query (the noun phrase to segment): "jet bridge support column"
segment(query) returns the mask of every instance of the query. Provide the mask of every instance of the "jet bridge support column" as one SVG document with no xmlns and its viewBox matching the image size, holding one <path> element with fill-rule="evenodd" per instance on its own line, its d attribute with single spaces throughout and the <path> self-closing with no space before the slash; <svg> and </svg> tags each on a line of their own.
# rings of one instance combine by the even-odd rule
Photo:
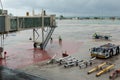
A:
<svg viewBox="0 0 120 80">
<path fill-rule="evenodd" d="M 0 41 L 1 39 L 0 51 L 0 59 L 2 59 L 2 53 L 4 49 L 4 34 L 1 34 L 0 37 L 1 37 Z"/>
<path fill-rule="evenodd" d="M 38 29 L 35 29 L 34 27 L 33 32 L 33 40 L 34 44 L 33 45 L 35 49 L 39 44 L 40 46 L 40 42 L 37 42 L 38 39 L 40 35 L 39 34 Z M 36 37 L 36 35 L 37 35 L 37 36 Z"/>
<path fill-rule="evenodd" d="M 33 42 L 35 42 L 35 29 L 33 29 Z"/>
</svg>

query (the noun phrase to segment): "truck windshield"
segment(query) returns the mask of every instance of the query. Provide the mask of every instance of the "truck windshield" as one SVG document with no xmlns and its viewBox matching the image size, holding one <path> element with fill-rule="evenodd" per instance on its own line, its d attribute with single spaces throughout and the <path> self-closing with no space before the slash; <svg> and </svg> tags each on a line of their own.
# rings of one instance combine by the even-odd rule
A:
<svg viewBox="0 0 120 80">
<path fill-rule="evenodd" d="M 105 49 L 101 48 L 93 48 L 92 51 L 94 52 L 98 52 L 105 53 L 107 51 Z"/>
</svg>

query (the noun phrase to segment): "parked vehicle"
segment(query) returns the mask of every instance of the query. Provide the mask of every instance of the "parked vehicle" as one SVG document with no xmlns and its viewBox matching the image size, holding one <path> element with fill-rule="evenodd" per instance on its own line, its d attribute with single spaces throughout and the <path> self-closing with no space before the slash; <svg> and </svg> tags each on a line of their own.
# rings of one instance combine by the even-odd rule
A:
<svg viewBox="0 0 120 80">
<path fill-rule="evenodd" d="M 120 69 L 119 69 L 117 70 L 116 70 L 110 74 L 109 78 L 114 80 L 116 78 L 119 76 L 120 76 Z"/>
<path fill-rule="evenodd" d="M 102 39 L 109 40 L 111 38 L 109 37 L 113 37 L 109 34 L 107 33 L 94 33 L 92 37 L 94 38 L 92 39 Z"/>
<path fill-rule="evenodd" d="M 108 58 L 114 56 L 114 55 L 118 55 L 120 52 L 120 46 L 118 45 L 113 44 L 109 43 L 108 44 L 102 45 L 98 47 L 94 47 L 90 49 L 91 57 L 105 58 Z"/>
<path fill-rule="evenodd" d="M 96 74 L 96 78 L 97 77 L 107 72 L 108 72 L 113 69 L 115 65 L 113 64 L 110 65 L 105 68 L 104 68 Z"/>
<path fill-rule="evenodd" d="M 85 60 L 87 61 L 83 60 L 79 61 L 78 64 L 79 68 L 86 67 L 87 69 L 87 67 L 92 65 L 94 60 L 97 58 L 95 57 L 93 58 L 89 59 L 91 60 Z"/>
<path fill-rule="evenodd" d="M 65 68 L 73 66 L 78 66 L 78 60 L 75 58 L 70 58 L 69 60 L 69 58 L 65 61 L 64 66 Z"/>
<path fill-rule="evenodd" d="M 75 64 L 77 63 L 73 61 L 69 61 L 65 63 L 64 66 L 65 68 L 74 66 L 78 66 Z"/>
<path fill-rule="evenodd" d="M 101 68 L 108 63 L 105 62 L 103 63 L 98 65 L 93 68 L 89 71 L 88 70 L 88 74 L 90 74 L 96 71 L 101 69 Z"/>
</svg>

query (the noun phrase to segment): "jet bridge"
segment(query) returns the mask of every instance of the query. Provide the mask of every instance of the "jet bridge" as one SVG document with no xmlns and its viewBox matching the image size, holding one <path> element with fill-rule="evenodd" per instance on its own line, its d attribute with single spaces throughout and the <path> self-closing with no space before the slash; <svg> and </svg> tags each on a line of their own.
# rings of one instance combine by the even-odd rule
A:
<svg viewBox="0 0 120 80">
<path fill-rule="evenodd" d="M 41 14 L 42 15 L 36 15 L 28 16 L 30 15 L 24 16 L 14 16 L 4 15 L 0 15 L 0 32 L 1 42 L 1 46 L 3 45 L 2 43 L 4 40 L 4 34 L 8 34 L 8 33 L 20 31 L 22 30 L 33 29 L 33 39 L 35 45 L 36 40 L 37 40 L 35 35 L 36 33 L 38 38 L 40 34 L 42 34 L 42 41 L 39 46 L 40 46 L 41 49 L 45 49 L 46 46 L 49 40 L 50 39 L 53 32 L 56 26 L 55 15 L 46 15 L 45 11 L 43 10 Z M 44 30 L 45 32 L 44 28 L 47 28 L 45 27 L 49 28 L 47 32 L 47 34 L 45 34 Z M 39 33 L 37 30 L 40 29 L 42 30 L 42 33 Z"/>
</svg>

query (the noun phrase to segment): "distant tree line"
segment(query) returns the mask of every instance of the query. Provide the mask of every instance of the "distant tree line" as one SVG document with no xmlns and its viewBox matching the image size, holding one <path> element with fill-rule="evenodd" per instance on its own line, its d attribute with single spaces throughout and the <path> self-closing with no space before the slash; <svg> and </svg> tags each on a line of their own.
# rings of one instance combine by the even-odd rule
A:
<svg viewBox="0 0 120 80">
<path fill-rule="evenodd" d="M 62 15 L 61 15 L 58 17 L 56 18 L 61 20 L 64 19 L 71 19 L 84 20 L 84 19 L 89 20 L 89 19 L 92 20 L 90 19 L 98 20 L 102 20 L 106 19 L 113 20 L 120 20 L 120 17 L 66 17 Z"/>
</svg>

